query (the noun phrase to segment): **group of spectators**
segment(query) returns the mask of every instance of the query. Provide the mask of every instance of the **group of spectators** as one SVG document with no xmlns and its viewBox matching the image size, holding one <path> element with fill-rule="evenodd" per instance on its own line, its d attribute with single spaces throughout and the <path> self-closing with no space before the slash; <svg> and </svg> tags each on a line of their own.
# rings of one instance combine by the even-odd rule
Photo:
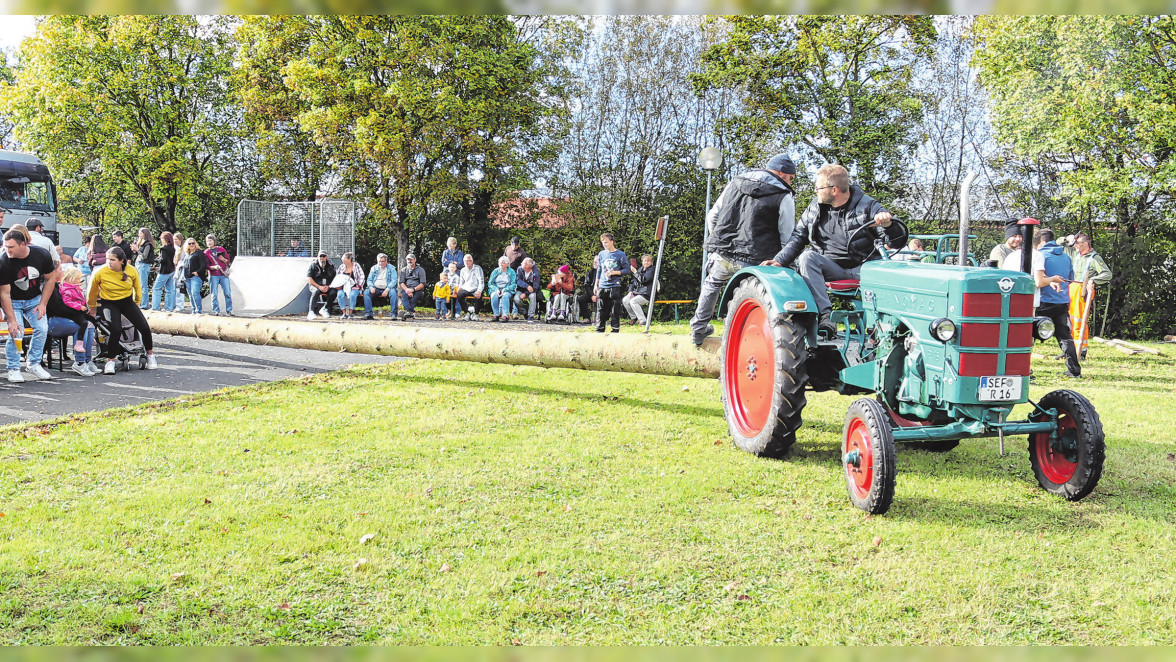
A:
<svg viewBox="0 0 1176 662">
<path fill-rule="evenodd" d="M 568 264 L 559 266 L 545 282 L 535 261 L 520 246 L 520 237 L 513 236 L 487 277 L 472 254 L 462 252 L 455 237 L 450 237 L 440 259 L 442 269 L 429 292 L 429 278 L 413 253 L 406 256 L 406 266 L 397 271 L 383 252 L 367 274 L 349 251 L 341 256 L 341 264 L 336 268 L 326 251 L 320 251 L 306 274 L 311 297 L 306 318 L 330 317 L 330 304 L 335 301 L 343 319 L 353 319 L 361 293 L 364 305 L 363 320 L 374 319 L 374 307 L 389 304 L 393 319 L 414 320 L 417 309 L 431 292 L 435 320 L 475 320 L 488 298 L 493 322 L 508 322 L 514 319 L 536 322 L 543 304 L 547 321 L 579 322 L 578 310 L 588 310 L 597 305 L 596 330 L 604 333 L 609 322 L 614 333 L 619 331 L 622 308 L 631 316 L 632 323 L 645 323 L 654 277 L 653 256 L 643 255 L 640 266 L 632 266 L 628 257 L 618 248 L 610 232 L 600 235 L 602 249 L 594 258 L 592 268 L 586 271 L 578 298 L 576 275 Z"/>
<path fill-rule="evenodd" d="M 145 291 L 139 270 L 130 268 L 131 249 L 121 245 L 121 233 L 113 233 L 114 246 L 106 247 L 100 237 L 69 257 L 43 233 L 41 221 L 34 218 L 26 226 L 15 225 L 4 233 L 4 249 L 0 256 L 0 306 L 3 310 L 7 377 L 11 383 L 24 383 L 26 373 L 37 379 L 51 379 L 52 375 L 42 365 L 45 348 L 50 338 L 73 338 L 73 362 L 70 369 L 81 376 L 116 373 L 115 357 L 119 356 L 124 317 L 135 328 L 146 353 L 146 367 L 154 371 L 158 366 L 153 350 L 151 331 L 139 307 Z M 108 360 L 101 371 L 94 361 L 98 358 L 94 346 L 96 325 L 103 322 L 107 332 L 102 354 Z M 20 345 L 27 342 L 27 357 L 22 361 Z"/>
</svg>

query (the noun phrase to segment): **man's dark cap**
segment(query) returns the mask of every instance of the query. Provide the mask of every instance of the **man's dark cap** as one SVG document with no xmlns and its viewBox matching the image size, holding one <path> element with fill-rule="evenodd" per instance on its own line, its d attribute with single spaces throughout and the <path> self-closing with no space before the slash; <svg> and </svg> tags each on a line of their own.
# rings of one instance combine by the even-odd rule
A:
<svg viewBox="0 0 1176 662">
<path fill-rule="evenodd" d="M 38 230 L 43 228 L 43 224 L 41 220 L 34 218 L 29 220 L 26 224 L 26 228 L 30 230 Z"/>
<path fill-rule="evenodd" d="M 1005 239 L 1011 238 L 1020 234 L 1020 230 L 1019 219 L 1015 218 L 1010 218 L 1006 220 L 1005 227 Z"/>
<path fill-rule="evenodd" d="M 511 237 L 510 242 L 511 244 L 515 244 L 515 245 L 519 244 L 521 240 L 519 236 L 516 235 Z"/>
<path fill-rule="evenodd" d="M 323 250 L 318 251 L 318 255 L 319 257 L 328 256 L 328 255 L 327 251 Z"/>
<path fill-rule="evenodd" d="M 796 170 L 795 165 L 788 155 L 784 154 L 777 154 L 769 159 L 765 164 L 765 169 L 778 171 L 787 174 L 795 174 Z"/>
</svg>

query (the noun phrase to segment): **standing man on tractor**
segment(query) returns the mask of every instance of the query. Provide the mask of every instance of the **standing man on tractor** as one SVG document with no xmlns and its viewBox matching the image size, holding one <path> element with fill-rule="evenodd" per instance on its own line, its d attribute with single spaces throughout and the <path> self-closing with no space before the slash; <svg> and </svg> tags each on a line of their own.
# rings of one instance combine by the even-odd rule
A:
<svg viewBox="0 0 1176 662">
<path fill-rule="evenodd" d="M 1102 287 L 1110 284 L 1113 274 L 1100 254 L 1093 249 L 1091 237 L 1084 233 L 1065 237 L 1065 252 L 1072 262 L 1075 282 L 1070 285 L 1071 315 L 1075 322 L 1073 330 L 1081 359 L 1085 359 L 1088 340 L 1088 323 L 1095 296 L 1095 285 Z"/>
<path fill-rule="evenodd" d="M 705 246 L 709 254 L 705 276 L 699 296 L 695 314 L 690 321 L 693 343 L 698 346 L 715 330 L 710 323 L 717 303 L 726 284 L 735 273 L 744 267 L 759 264 L 771 257 L 778 247 L 782 248 L 793 231 L 795 223 L 795 204 L 792 183 L 795 177 L 795 165 L 786 154 L 777 154 L 766 162 L 763 169 L 751 171 L 738 175 L 730 181 L 707 214 L 706 222 L 709 229 L 709 237 Z"/>
<path fill-rule="evenodd" d="M 864 226 L 873 225 L 884 229 L 890 243 L 903 240 L 905 233 L 900 226 L 892 223 L 892 215 L 877 201 L 864 193 L 858 185 L 850 183 L 848 172 L 842 165 L 827 164 L 818 170 L 815 182 L 815 196 L 783 248 L 774 258 L 762 263 L 766 266 L 790 266 L 796 261 L 796 271 L 806 281 L 818 310 L 818 331 L 833 337 L 837 332 L 836 324 L 831 320 L 831 303 L 826 288 L 826 281 L 859 279 L 861 265 L 867 261 L 881 258 L 875 252 L 873 232 L 856 232 Z"/>
</svg>

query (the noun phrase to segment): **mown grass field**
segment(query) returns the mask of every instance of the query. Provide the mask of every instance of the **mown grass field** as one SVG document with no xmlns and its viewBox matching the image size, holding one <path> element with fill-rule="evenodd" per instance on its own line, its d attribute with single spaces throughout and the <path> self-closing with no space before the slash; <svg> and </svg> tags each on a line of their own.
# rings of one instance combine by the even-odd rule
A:
<svg viewBox="0 0 1176 662">
<path fill-rule="evenodd" d="M 1039 490 L 1031 473 L 1024 437 L 1009 440 L 1007 456 L 998 458 L 996 439 L 966 441 L 951 453 L 901 452 L 896 503 L 886 516 L 869 517 L 849 506 L 836 458 L 847 397 L 812 394 L 798 444 L 784 462 L 755 458 L 732 448 L 722 419 L 717 381 L 418 361 L 227 391 L 0 432 L 0 641 L 9 644 L 362 644 L 1111 644 L 1176 642 L 1176 486 L 1176 431 L 1172 428 L 1176 359 L 1128 356 L 1094 345 L 1081 382 L 1063 382 L 1060 362 L 1035 360 L 1034 399 L 1057 387 L 1076 388 L 1092 399 L 1105 424 L 1108 448 L 1106 471 L 1098 489 L 1082 503 L 1066 503 Z"/>
</svg>

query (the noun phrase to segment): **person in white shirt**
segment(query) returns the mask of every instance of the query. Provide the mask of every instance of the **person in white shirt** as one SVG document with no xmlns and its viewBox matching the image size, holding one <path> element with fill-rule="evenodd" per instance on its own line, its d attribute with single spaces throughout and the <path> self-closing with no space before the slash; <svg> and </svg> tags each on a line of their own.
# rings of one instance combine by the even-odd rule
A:
<svg viewBox="0 0 1176 662">
<path fill-rule="evenodd" d="M 43 222 L 37 218 L 33 218 L 28 221 L 26 226 L 29 232 L 31 243 L 48 251 L 55 267 L 60 267 L 61 261 L 61 256 L 52 240 L 40 233 L 43 228 Z"/>
<path fill-rule="evenodd" d="M 458 300 L 469 320 L 477 321 L 477 308 L 482 299 L 485 286 L 485 280 L 483 272 L 480 266 L 474 264 L 474 259 L 471 254 L 466 253 L 463 259 L 465 266 L 461 269 L 457 286 L 458 291 L 457 296 Z"/>
</svg>

